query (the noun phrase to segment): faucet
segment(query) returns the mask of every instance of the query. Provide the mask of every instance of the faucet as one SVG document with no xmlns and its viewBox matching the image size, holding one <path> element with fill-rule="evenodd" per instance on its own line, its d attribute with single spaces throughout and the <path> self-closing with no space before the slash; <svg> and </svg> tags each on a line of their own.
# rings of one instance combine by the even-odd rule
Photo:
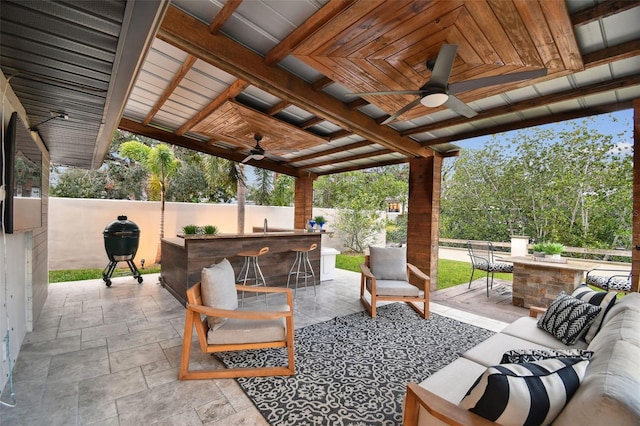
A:
<svg viewBox="0 0 640 426">
<path fill-rule="evenodd" d="M 268 232 L 268 221 L 266 217 L 264 220 L 264 225 L 263 230 L 264 228 L 264 233 Z"/>
</svg>

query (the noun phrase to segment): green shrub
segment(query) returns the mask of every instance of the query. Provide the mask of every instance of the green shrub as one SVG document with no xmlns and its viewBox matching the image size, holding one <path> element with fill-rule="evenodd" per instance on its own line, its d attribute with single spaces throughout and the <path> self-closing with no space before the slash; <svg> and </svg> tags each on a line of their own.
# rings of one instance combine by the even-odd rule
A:
<svg viewBox="0 0 640 426">
<path fill-rule="evenodd" d="M 202 228 L 205 235 L 217 235 L 219 232 L 218 228 L 214 225 L 206 225 Z"/>
<path fill-rule="evenodd" d="M 184 234 L 187 235 L 194 235 L 197 233 L 198 229 L 199 228 L 195 225 L 191 224 L 187 225 L 184 225 L 182 229 Z"/>
</svg>

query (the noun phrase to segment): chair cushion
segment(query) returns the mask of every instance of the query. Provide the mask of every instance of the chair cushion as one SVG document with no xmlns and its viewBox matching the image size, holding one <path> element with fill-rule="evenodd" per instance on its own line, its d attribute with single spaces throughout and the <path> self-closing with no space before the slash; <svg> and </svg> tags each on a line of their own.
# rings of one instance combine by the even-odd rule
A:
<svg viewBox="0 0 640 426">
<path fill-rule="evenodd" d="M 238 301 L 235 280 L 235 275 L 232 267 L 229 261 L 225 258 L 221 262 L 202 269 L 201 276 L 201 289 L 203 304 L 206 306 L 223 309 L 234 310 L 238 309 Z M 210 329 L 214 330 L 223 325 L 227 318 L 210 316 L 206 318 Z"/>
<path fill-rule="evenodd" d="M 286 323 L 285 318 L 279 318 L 271 320 L 254 320 L 233 318 L 229 318 L 226 322 L 214 330 L 210 329 L 207 335 L 207 342 L 210 344 L 229 344 L 260 343 L 278 341 L 284 341 L 286 334 Z M 271 305 L 260 309 L 268 311 L 289 311 L 289 307 L 286 305 Z"/>
<path fill-rule="evenodd" d="M 376 296 L 402 296 L 417 297 L 420 293 L 420 289 L 407 281 L 391 280 L 376 280 Z M 367 281 L 367 288 L 370 294 L 371 292 L 371 283 Z"/>
<path fill-rule="evenodd" d="M 407 281 L 407 270 L 406 247 L 396 248 L 386 248 L 369 246 L 370 258 L 370 268 L 373 275 L 379 280 L 400 280 Z"/>
<path fill-rule="evenodd" d="M 605 317 L 616 302 L 616 292 L 596 291 L 591 289 L 586 285 L 584 284 L 577 287 L 572 294 L 572 296 L 596 306 L 600 306 L 601 310 L 591 325 L 585 336 L 585 342 L 590 343 L 602 326 Z"/>
<path fill-rule="evenodd" d="M 588 274 L 586 278 L 586 284 L 592 285 L 606 290 L 625 291 L 631 291 L 631 281 L 630 277 L 610 276 L 599 275 L 593 274 Z"/>
<path fill-rule="evenodd" d="M 467 409 L 481 416 L 505 426 L 516 425 L 546 425 L 552 423 L 578 388 L 587 368 L 589 361 L 572 358 L 557 358 L 521 364 L 503 364 L 490 367 L 478 379 L 460 403 L 460 407 Z"/>
<path fill-rule="evenodd" d="M 601 310 L 600 306 L 595 306 L 574 297 L 562 291 L 553 302 L 545 313 L 538 321 L 538 327 L 548 332 L 558 339 L 567 346 L 573 344 L 586 333 L 598 314 Z"/>
<path fill-rule="evenodd" d="M 502 262 L 494 262 L 490 263 L 483 260 L 481 261 L 474 262 L 474 268 L 484 271 L 490 272 L 513 273 L 513 264 Z"/>
</svg>

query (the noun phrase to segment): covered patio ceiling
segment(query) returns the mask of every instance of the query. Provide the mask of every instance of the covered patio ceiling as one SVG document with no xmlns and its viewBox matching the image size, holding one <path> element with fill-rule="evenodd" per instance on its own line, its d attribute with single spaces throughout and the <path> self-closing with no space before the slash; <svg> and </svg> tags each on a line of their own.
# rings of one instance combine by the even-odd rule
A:
<svg viewBox="0 0 640 426">
<path fill-rule="evenodd" d="M 583 0 L 551 1 L 445 1 L 307 0 L 303 1 L 229 0 L 155 2 L 155 12 L 163 17 L 132 28 L 126 9 L 152 2 L 97 2 L 122 9 L 120 18 L 108 17 L 114 52 L 108 56 L 139 64 L 135 72 L 105 72 L 104 93 L 119 85 L 125 88 L 121 101 L 108 95 L 102 113 L 89 116 L 81 112 L 83 102 L 97 94 L 76 85 L 74 102 L 55 102 L 30 108 L 31 93 L 56 83 L 50 79 L 21 78 L 35 73 L 21 70 L 32 62 L 15 60 L 30 47 L 29 55 L 48 59 L 42 63 L 56 67 L 55 79 L 65 79 L 69 63 L 80 64 L 87 72 L 110 66 L 78 51 L 70 58 L 57 56 L 46 43 L 24 43 L 47 29 L 29 24 L 19 25 L 25 10 L 64 20 L 72 9 L 89 9 L 86 2 L 64 4 L 65 11 L 36 5 L 43 2 L 2 2 L 2 70 L 23 103 L 32 126 L 49 117 L 50 110 L 70 115 L 68 121 L 56 120 L 38 130 L 50 150 L 52 162 L 81 167 L 99 167 L 109 145 L 98 138 L 77 138 L 65 132 L 81 124 L 105 127 L 102 134 L 115 127 L 235 161 L 243 161 L 255 144 L 255 135 L 261 135 L 266 158 L 248 164 L 296 176 L 313 176 L 406 162 L 415 157 L 428 157 L 435 151 L 455 156 L 459 148 L 451 142 L 483 135 L 631 108 L 633 99 L 640 98 L 640 2 Z M 436 58 L 443 44 L 458 46 L 448 83 L 452 86 L 465 81 L 523 71 L 547 70 L 546 76 L 516 82 L 468 89 L 458 84 L 456 97 L 478 114 L 469 118 L 445 107 L 427 108 L 420 103 L 386 124 L 387 118 L 420 97 L 411 94 L 352 96 L 348 93 L 397 90 L 417 90 L 430 80 L 427 60 Z M 60 24 L 54 32 L 64 39 L 74 26 Z M 97 29 L 92 20 L 80 15 L 85 30 Z M 97 42 L 76 36 L 74 48 Z M 133 47 L 133 40 L 123 43 L 126 34 L 148 50 Z M 90 157 L 73 155 L 76 150 L 91 151 Z M 120 119 L 111 124 L 103 118 L 114 115 Z M 41 66 L 37 72 L 46 76 L 50 72 Z M 22 11 L 6 16 L 6 9 Z"/>
</svg>

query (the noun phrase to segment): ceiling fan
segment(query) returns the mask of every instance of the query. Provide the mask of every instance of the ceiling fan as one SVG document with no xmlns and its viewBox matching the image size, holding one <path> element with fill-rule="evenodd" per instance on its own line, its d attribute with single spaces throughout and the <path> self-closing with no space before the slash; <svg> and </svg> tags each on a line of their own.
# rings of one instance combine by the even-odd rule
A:
<svg viewBox="0 0 640 426">
<path fill-rule="evenodd" d="M 256 141 L 256 146 L 250 150 L 250 154 L 246 158 L 242 160 L 242 163 L 245 163 L 251 160 L 260 160 L 264 159 L 265 155 L 265 150 L 260 146 L 260 142 L 262 139 L 262 135 L 258 134 L 254 134 L 254 138 Z"/>
<path fill-rule="evenodd" d="M 382 124 L 391 122 L 420 103 L 427 107 L 437 107 L 443 105 L 459 114 L 469 118 L 475 117 L 477 113 L 465 103 L 454 96 L 455 94 L 484 87 L 513 82 L 545 76 L 547 72 L 546 68 L 480 78 L 449 84 L 448 82 L 457 51 L 457 44 L 445 44 L 441 46 L 437 57 L 427 61 L 426 66 L 432 72 L 429 81 L 417 90 L 405 90 L 351 93 L 347 95 L 368 96 L 403 94 L 419 95 L 419 97 L 386 119 Z"/>
</svg>

